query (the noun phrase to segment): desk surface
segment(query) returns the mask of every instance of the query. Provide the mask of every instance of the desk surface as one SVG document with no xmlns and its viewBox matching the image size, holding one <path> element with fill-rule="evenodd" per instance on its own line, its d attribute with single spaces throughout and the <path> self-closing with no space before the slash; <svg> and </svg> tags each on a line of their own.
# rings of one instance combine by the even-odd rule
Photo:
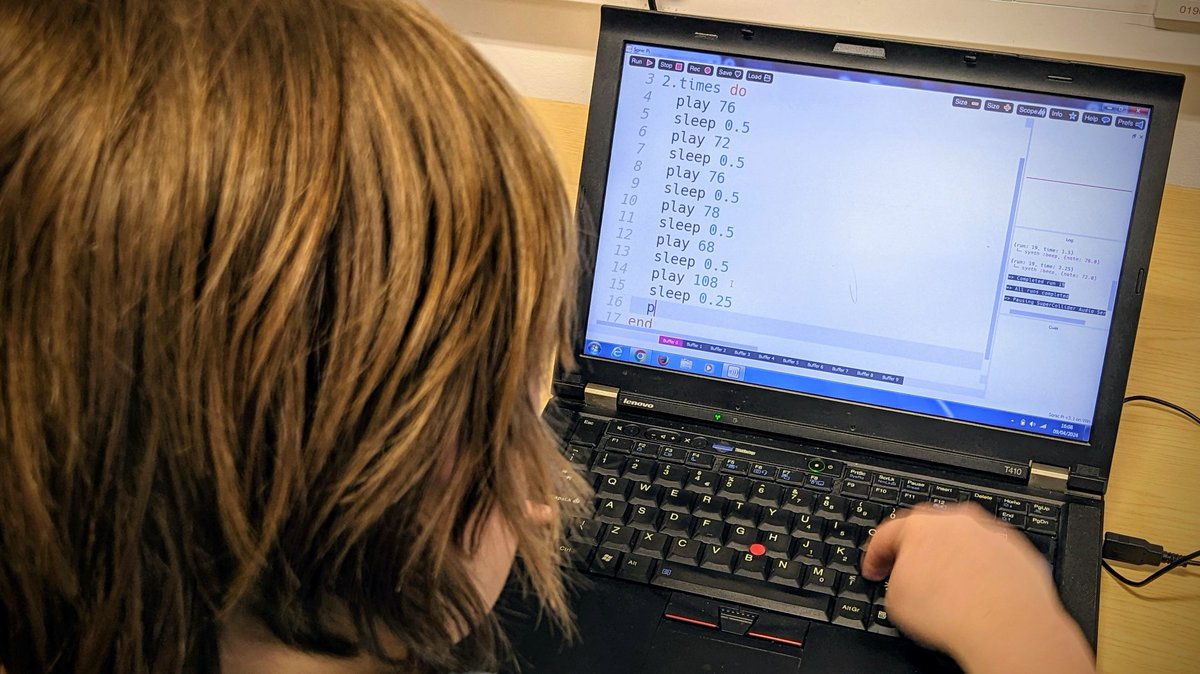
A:
<svg viewBox="0 0 1200 674">
<path fill-rule="evenodd" d="M 1200 413 L 1200 257 L 1200 190 L 1168 186 L 1163 202 L 1127 392 L 1164 398 Z M 1106 503 L 1105 529 L 1141 537 L 1174 552 L 1186 553 L 1200 547 L 1200 428 L 1176 413 L 1142 402 L 1125 406 Z M 1126 588 L 1102 573 L 1099 642 L 1099 668 L 1109 674 L 1132 672 L 1196 672 L 1200 663 L 1200 570 L 1176 571 L 1142 589 Z M 578 180 L 587 110 L 583 105 L 527 99 L 555 151 L 564 180 L 572 191 Z M 1138 568 L 1124 568 L 1128 575 L 1139 578 L 1145 572 Z"/>
</svg>

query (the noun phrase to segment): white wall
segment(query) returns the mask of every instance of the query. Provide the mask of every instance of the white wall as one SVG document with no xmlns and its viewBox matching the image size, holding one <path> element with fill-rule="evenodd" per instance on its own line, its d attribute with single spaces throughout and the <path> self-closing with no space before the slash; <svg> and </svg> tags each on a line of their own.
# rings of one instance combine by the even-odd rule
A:
<svg viewBox="0 0 1200 674">
<path fill-rule="evenodd" d="M 1169 183 L 1200 188 L 1200 34 L 1154 29 L 1152 0 L 1044 0 L 1036 3 L 1011 0 L 657 0 L 661 11 L 665 11 L 811 28 L 819 30 L 898 37 L 903 39 L 961 45 L 1000 51 L 1029 53 L 1184 73 L 1188 78 L 1168 174 Z M 599 0 L 422 0 L 465 35 L 525 95 L 586 104 L 589 96 L 599 21 Z M 645 7 L 642 0 L 608 0 L 608 4 Z"/>
</svg>

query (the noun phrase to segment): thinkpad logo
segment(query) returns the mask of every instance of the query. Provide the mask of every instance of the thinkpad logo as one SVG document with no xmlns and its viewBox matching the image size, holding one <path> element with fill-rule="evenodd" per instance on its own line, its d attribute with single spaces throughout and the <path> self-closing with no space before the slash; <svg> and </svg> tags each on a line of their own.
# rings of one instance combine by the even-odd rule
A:
<svg viewBox="0 0 1200 674">
<path fill-rule="evenodd" d="M 656 406 L 652 403 L 651 403 L 634 400 L 628 398 L 624 398 L 621 403 L 631 406 L 648 409 L 652 409 Z"/>
</svg>

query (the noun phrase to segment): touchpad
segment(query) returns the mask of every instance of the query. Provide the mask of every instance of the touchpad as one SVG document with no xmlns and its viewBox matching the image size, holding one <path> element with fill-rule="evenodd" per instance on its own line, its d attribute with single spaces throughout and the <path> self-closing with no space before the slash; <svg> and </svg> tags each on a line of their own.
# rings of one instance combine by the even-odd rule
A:
<svg viewBox="0 0 1200 674">
<path fill-rule="evenodd" d="M 661 674 L 735 673 L 740 674 L 750 671 L 793 674 L 798 671 L 800 662 L 797 656 L 780 651 L 783 647 L 764 642 L 762 647 L 753 645 L 744 638 L 729 636 L 715 630 L 702 630 L 670 621 L 663 621 L 658 627 L 640 671 Z"/>
</svg>

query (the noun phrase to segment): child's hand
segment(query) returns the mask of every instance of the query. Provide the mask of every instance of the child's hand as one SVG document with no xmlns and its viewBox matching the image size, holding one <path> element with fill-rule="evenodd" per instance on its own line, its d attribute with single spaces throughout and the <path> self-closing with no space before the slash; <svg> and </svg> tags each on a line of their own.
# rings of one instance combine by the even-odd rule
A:
<svg viewBox="0 0 1200 674">
<path fill-rule="evenodd" d="M 875 580 L 890 576 L 886 602 L 889 618 L 910 637 L 953 655 L 968 672 L 1010 672 L 1017 671 L 1094 672 L 1091 653 L 1077 625 L 1067 615 L 1058 598 L 1046 561 L 1022 535 L 972 504 L 940 510 L 925 505 L 914 509 L 907 515 L 881 526 L 871 541 L 862 564 L 863 576 Z"/>
</svg>

